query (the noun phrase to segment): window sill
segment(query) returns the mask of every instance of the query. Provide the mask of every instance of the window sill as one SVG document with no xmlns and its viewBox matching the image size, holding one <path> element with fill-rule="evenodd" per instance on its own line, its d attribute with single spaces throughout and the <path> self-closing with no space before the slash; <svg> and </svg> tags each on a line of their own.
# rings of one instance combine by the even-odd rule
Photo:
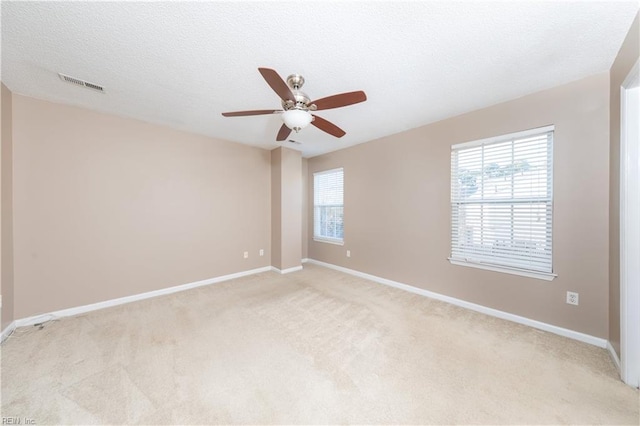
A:
<svg viewBox="0 0 640 426">
<path fill-rule="evenodd" d="M 325 238 L 315 237 L 312 239 L 316 242 L 326 243 L 336 245 L 342 246 L 344 245 L 344 241 L 343 240 L 323 239 Z"/>
<path fill-rule="evenodd" d="M 497 272 L 499 272 L 516 275 L 532 278 L 550 281 L 557 277 L 557 274 L 534 271 L 531 271 L 520 269 L 473 262 L 456 259 L 448 258 L 449 262 L 454 265 L 477 268 Z"/>
</svg>

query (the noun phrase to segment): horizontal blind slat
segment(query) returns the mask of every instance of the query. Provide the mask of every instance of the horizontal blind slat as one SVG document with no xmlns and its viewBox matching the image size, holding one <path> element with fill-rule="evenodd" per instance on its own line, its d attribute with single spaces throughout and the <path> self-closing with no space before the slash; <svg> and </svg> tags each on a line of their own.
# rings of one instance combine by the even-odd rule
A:
<svg viewBox="0 0 640 426">
<path fill-rule="evenodd" d="M 451 161 L 452 257 L 478 259 L 483 262 L 547 272 L 552 272 L 552 152 L 553 130 L 518 138 L 507 136 L 501 139 L 479 144 L 471 143 L 470 147 L 458 146 L 452 148 Z"/>
<path fill-rule="evenodd" d="M 344 173 L 342 168 L 332 170 L 314 173 L 314 237 L 335 240 L 342 240 L 344 229 L 344 210 L 343 203 Z"/>
</svg>

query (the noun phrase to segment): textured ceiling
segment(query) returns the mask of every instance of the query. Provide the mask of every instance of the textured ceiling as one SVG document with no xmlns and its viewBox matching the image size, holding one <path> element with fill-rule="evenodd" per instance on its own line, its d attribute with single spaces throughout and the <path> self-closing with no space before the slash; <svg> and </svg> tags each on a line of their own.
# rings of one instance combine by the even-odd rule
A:
<svg viewBox="0 0 640 426">
<path fill-rule="evenodd" d="M 608 70 L 639 7 L 639 2 L 362 2 L 180 2 L 170 3 L 88 2 L 2 2 L 2 81 L 16 93 L 138 119 L 215 137 L 270 149 L 279 145 L 274 139 L 281 124 L 279 115 L 222 118 L 221 111 L 280 108 L 279 100 L 259 74 L 257 67 L 275 68 L 283 78 L 292 73 L 301 73 L 307 81 L 303 89 L 313 99 L 347 91 L 365 90 L 368 102 L 317 113 L 344 129 L 348 134 L 338 140 L 311 126 L 290 137 L 302 145 L 286 144 L 307 157 L 368 141 Z M 56 73 L 60 72 L 105 86 L 105 95 L 60 81 Z"/>
</svg>

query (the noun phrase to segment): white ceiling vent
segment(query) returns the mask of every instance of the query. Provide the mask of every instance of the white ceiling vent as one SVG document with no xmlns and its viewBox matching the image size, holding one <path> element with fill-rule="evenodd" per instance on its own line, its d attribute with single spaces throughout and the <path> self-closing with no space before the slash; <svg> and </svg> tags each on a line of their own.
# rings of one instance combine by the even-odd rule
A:
<svg viewBox="0 0 640 426">
<path fill-rule="evenodd" d="M 104 87 L 96 84 L 92 83 L 73 77 L 60 73 L 58 73 L 60 79 L 66 82 L 76 85 L 85 87 L 99 92 L 103 93 L 105 92 Z"/>
</svg>

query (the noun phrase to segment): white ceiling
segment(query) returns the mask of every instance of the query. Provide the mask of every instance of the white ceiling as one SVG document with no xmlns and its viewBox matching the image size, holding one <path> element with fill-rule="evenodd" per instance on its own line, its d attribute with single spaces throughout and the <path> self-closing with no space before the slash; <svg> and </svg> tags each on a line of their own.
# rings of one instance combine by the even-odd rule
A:
<svg viewBox="0 0 640 426">
<path fill-rule="evenodd" d="M 282 77 L 300 72 L 307 80 L 303 90 L 313 99 L 354 90 L 364 90 L 369 98 L 365 103 L 317 113 L 348 132 L 339 140 L 311 126 L 290 137 L 302 145 L 286 144 L 308 157 L 368 141 L 608 70 L 639 8 L 638 1 L 584 2 L 427 2 L 368 1 L 350 2 L 172 2 L 168 3 L 90 2 L 2 2 L 2 81 L 15 93 L 125 116 L 219 138 L 271 149 L 279 145 L 274 139 L 281 124 L 279 115 L 225 118 L 219 114 L 226 111 L 280 108 L 279 100 L 257 71 L 258 66 L 276 69 Z M 105 95 L 60 81 L 56 73 L 60 72 L 105 86 Z"/>
</svg>

